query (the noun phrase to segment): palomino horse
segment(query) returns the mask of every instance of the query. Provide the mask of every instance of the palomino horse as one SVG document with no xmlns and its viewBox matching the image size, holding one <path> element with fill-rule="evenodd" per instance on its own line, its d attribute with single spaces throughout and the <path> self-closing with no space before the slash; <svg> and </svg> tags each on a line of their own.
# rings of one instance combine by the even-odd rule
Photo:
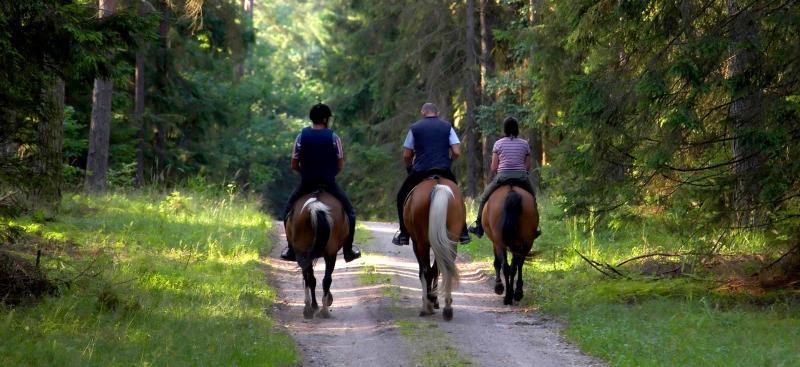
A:
<svg viewBox="0 0 800 367">
<path fill-rule="evenodd" d="M 445 299 L 443 314 L 444 319 L 450 321 L 453 316 L 451 292 L 458 282 L 458 273 L 455 261 L 457 252 L 456 243 L 465 221 L 465 207 L 460 191 L 454 182 L 443 178 L 434 177 L 418 184 L 408 196 L 404 205 L 404 221 L 413 242 L 413 249 L 419 265 L 419 274 L 422 290 L 422 309 L 419 316 L 433 315 L 433 309 L 438 307 L 438 274 L 442 274 L 443 295 Z M 435 260 L 431 266 L 430 253 L 432 248 Z"/>
<path fill-rule="evenodd" d="M 302 271 L 305 294 L 305 305 L 303 314 L 306 319 L 311 319 L 319 308 L 315 293 L 316 280 L 314 276 L 313 266 L 317 258 L 323 257 L 326 265 L 325 274 L 323 280 L 323 287 L 322 308 L 318 316 L 325 318 L 330 316 L 328 308 L 332 303 L 333 298 L 330 292 L 331 283 L 338 252 L 347 238 L 349 229 L 348 220 L 339 201 L 329 194 L 324 192 L 316 192 L 302 197 L 295 202 L 286 227 L 286 235 L 296 254 L 297 262 Z"/>
<path fill-rule="evenodd" d="M 535 197 L 523 189 L 510 185 L 499 187 L 492 193 L 485 206 L 482 215 L 482 224 L 488 237 L 493 243 L 495 257 L 494 264 L 496 275 L 495 293 L 499 295 L 503 293 L 504 288 L 500 278 L 500 267 L 502 267 L 506 285 L 506 293 L 504 299 L 504 304 L 509 306 L 513 303 L 512 299 L 518 301 L 522 299 L 523 293 L 522 269 L 525 260 L 532 248 L 533 242 L 537 236 L 539 217 Z M 513 255 L 512 263 L 509 267 L 507 256 L 509 250 Z M 514 277 L 517 276 L 516 288 L 514 284 Z"/>
</svg>

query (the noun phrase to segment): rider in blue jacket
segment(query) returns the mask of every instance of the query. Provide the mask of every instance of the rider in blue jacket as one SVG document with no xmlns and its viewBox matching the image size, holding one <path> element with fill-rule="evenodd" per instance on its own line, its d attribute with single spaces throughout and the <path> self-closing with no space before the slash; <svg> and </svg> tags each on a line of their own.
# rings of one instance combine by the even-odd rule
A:
<svg viewBox="0 0 800 367">
<path fill-rule="evenodd" d="M 301 183 L 290 196 L 286 205 L 283 216 L 284 226 L 295 201 L 302 196 L 323 188 L 341 203 L 349 221 L 349 236 L 343 246 L 343 255 L 346 263 L 361 257 L 360 251 L 353 246 L 356 221 L 354 208 L 346 194 L 336 182 L 335 177 L 343 169 L 344 159 L 341 140 L 328 126 L 332 114 L 330 108 L 323 104 L 317 104 L 311 108 L 309 116 L 312 121 L 312 126 L 304 128 L 297 137 L 293 148 L 291 164 L 293 170 L 299 172 L 301 177 Z M 295 254 L 290 243 L 281 255 L 282 259 L 291 261 L 295 260 Z"/>
</svg>

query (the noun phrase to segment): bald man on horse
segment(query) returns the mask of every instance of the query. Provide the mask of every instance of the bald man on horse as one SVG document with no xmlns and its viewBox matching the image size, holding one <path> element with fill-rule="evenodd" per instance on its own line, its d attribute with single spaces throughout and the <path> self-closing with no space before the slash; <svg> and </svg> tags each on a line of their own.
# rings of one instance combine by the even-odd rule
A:
<svg viewBox="0 0 800 367">
<path fill-rule="evenodd" d="M 403 144 L 403 159 L 408 174 L 397 195 L 397 210 L 400 229 L 392 242 L 397 246 L 409 245 L 409 233 L 404 223 L 404 204 L 406 199 L 417 184 L 432 176 L 439 176 L 458 183 L 451 169 L 452 161 L 460 156 L 460 141 L 451 123 L 439 118 L 439 109 L 434 103 L 425 103 L 421 109 L 422 118 L 412 125 Z M 465 223 L 458 242 L 465 243 L 471 242 Z"/>
</svg>

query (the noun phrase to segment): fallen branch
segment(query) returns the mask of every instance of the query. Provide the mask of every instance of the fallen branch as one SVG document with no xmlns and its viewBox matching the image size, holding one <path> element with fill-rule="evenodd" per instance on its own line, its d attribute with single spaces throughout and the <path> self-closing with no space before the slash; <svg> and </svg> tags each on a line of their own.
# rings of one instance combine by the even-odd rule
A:
<svg viewBox="0 0 800 367">
<path fill-rule="evenodd" d="M 588 258 L 581 253 L 577 249 L 573 249 L 582 259 L 588 263 L 595 269 L 604 275 L 614 279 L 621 278 L 629 279 L 629 277 L 623 274 L 614 267 L 606 263 L 601 263 L 594 260 Z M 610 272 L 603 271 L 603 269 L 604 269 Z"/>
<path fill-rule="evenodd" d="M 659 256 L 666 257 L 681 257 L 685 256 L 685 254 L 681 254 L 661 253 L 651 253 L 649 254 L 639 255 L 621 262 L 616 265 L 618 267 L 623 265 L 629 262 L 641 259 L 643 258 Z"/>
<path fill-rule="evenodd" d="M 800 244 L 798 244 L 793 247 L 783 254 L 777 259 L 762 268 L 761 271 L 762 272 L 772 267 L 778 263 L 788 255 L 797 250 L 800 248 Z"/>
</svg>

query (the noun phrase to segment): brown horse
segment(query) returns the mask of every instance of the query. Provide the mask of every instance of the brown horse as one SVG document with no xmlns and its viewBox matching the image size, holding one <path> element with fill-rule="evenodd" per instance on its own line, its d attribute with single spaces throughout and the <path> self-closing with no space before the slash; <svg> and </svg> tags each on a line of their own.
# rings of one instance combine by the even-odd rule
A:
<svg viewBox="0 0 800 367">
<path fill-rule="evenodd" d="M 418 184 L 409 195 L 404 205 L 404 221 L 413 242 L 413 249 L 419 265 L 419 274 L 422 290 L 422 308 L 419 316 L 433 315 L 433 309 L 438 307 L 438 276 L 441 271 L 445 306 L 443 312 L 444 319 L 450 321 L 453 316 L 451 292 L 457 284 L 459 275 L 455 262 L 457 252 L 456 243 L 465 221 L 465 207 L 460 191 L 454 182 L 443 178 L 433 177 Z M 431 249 L 436 259 L 431 265 Z"/>
<path fill-rule="evenodd" d="M 499 187 L 492 193 L 485 206 L 482 215 L 482 224 L 488 237 L 493 243 L 495 257 L 494 264 L 496 275 L 495 293 L 499 295 L 503 293 L 504 288 L 500 278 L 500 267 L 502 267 L 506 285 L 506 293 L 504 299 L 504 305 L 511 305 L 513 300 L 520 301 L 523 296 L 523 290 L 522 271 L 524 262 L 531 250 L 538 231 L 539 217 L 535 197 L 523 189 L 510 185 Z M 507 256 L 509 250 L 513 255 L 512 263 L 509 267 Z M 516 288 L 514 284 L 514 277 L 517 276 Z"/>
<path fill-rule="evenodd" d="M 305 293 L 305 305 L 303 314 L 306 319 L 311 319 L 319 308 L 315 293 L 316 280 L 314 276 L 313 266 L 317 258 L 323 257 L 326 265 L 325 274 L 323 280 L 323 306 L 319 313 L 320 317 L 326 318 L 330 316 L 328 308 L 334 300 L 330 292 L 332 276 L 338 253 L 348 236 L 349 229 L 347 217 L 340 202 L 330 194 L 323 192 L 318 192 L 303 196 L 295 202 L 286 225 L 286 235 L 296 254 L 297 262 L 302 271 Z"/>
</svg>

